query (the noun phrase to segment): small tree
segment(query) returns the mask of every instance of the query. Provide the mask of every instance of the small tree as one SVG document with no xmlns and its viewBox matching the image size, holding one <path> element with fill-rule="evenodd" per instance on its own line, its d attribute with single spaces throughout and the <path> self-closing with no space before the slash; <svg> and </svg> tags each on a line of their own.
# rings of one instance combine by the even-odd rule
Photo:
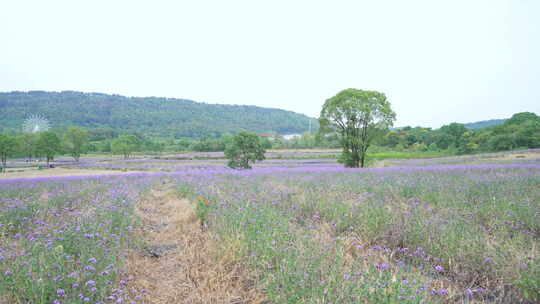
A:
<svg viewBox="0 0 540 304">
<path fill-rule="evenodd" d="M 39 134 L 37 145 L 37 150 L 43 155 L 45 155 L 47 163 L 49 167 L 50 161 L 54 160 L 55 154 L 61 151 L 61 144 L 60 139 L 54 132 L 46 131 Z"/>
<path fill-rule="evenodd" d="M 19 136 L 18 139 L 21 150 L 22 153 L 26 156 L 29 161 L 31 161 L 33 157 L 37 157 L 37 145 L 39 137 L 37 134 L 31 133 L 26 133 Z"/>
<path fill-rule="evenodd" d="M 347 89 L 340 92 L 335 96 L 327 100 L 323 106 L 319 120 L 320 124 L 320 132 L 325 133 L 338 133 L 340 137 L 343 150 L 342 156 L 340 160 L 344 163 L 346 167 L 364 167 L 366 162 L 366 156 L 368 148 L 374 139 L 383 135 L 393 124 L 396 115 L 392 110 L 384 94 L 374 91 L 366 91 L 355 89 Z"/>
<path fill-rule="evenodd" d="M 2 166 L 3 171 L 5 171 L 6 164 L 7 162 L 7 158 L 13 154 L 16 150 L 16 141 L 14 137 L 10 135 L 2 134 L 0 134 L 0 159 Z"/>
<path fill-rule="evenodd" d="M 242 131 L 237 134 L 234 137 L 231 144 L 225 149 L 225 156 L 229 159 L 228 166 L 232 168 L 248 169 L 252 168 L 250 164 L 257 161 L 261 161 L 265 159 L 264 155 L 265 151 L 261 143 L 258 135 L 246 131 Z"/>
<path fill-rule="evenodd" d="M 87 149 L 88 141 L 90 134 L 86 130 L 76 127 L 70 127 L 67 132 L 65 136 L 66 149 L 74 159 L 78 162 L 80 158 L 81 154 L 86 153 Z"/>
<path fill-rule="evenodd" d="M 139 145 L 139 140 L 136 136 L 132 135 L 125 135 L 115 139 L 112 143 L 112 149 L 113 153 L 118 154 L 122 154 L 124 158 L 124 159 L 128 159 L 134 151 L 136 151 Z"/>
</svg>

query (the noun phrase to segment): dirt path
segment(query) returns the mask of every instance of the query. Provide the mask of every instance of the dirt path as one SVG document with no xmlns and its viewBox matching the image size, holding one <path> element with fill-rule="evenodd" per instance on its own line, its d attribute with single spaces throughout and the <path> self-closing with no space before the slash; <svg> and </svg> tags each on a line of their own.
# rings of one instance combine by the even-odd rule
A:
<svg viewBox="0 0 540 304">
<path fill-rule="evenodd" d="M 52 168 L 50 169 L 39 170 L 36 168 L 22 168 L 18 169 L 12 168 L 7 170 L 7 173 L 0 173 L 0 179 L 13 179 L 24 178 L 47 177 L 77 176 L 117 175 L 130 174 L 136 173 L 138 171 L 130 171 L 126 172 L 118 170 L 105 170 L 83 169 Z"/>
<path fill-rule="evenodd" d="M 263 303 L 263 297 L 254 289 L 250 287 L 234 254 L 235 250 L 234 245 L 228 247 L 218 246 L 217 240 L 208 232 L 202 232 L 195 211 L 195 205 L 184 199 L 178 199 L 173 184 L 165 183 L 152 190 L 149 197 L 138 204 L 136 211 L 138 215 L 142 220 L 142 228 L 138 232 L 144 240 L 144 245 L 131 251 L 128 257 L 127 269 L 130 279 L 129 286 L 139 290 L 145 289 L 149 292 L 144 297 L 142 303 L 246 303 Z"/>
</svg>

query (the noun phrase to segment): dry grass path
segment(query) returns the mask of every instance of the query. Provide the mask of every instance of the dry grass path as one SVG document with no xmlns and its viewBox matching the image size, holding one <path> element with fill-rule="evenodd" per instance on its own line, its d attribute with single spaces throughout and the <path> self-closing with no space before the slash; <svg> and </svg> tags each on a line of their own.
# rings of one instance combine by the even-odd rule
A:
<svg viewBox="0 0 540 304">
<path fill-rule="evenodd" d="M 165 183 L 151 190 L 149 197 L 140 201 L 135 211 L 142 221 L 141 229 L 137 231 L 144 241 L 144 245 L 129 252 L 127 267 L 128 274 L 131 279 L 129 285 L 139 290 L 144 289 L 148 291 L 143 299 L 143 303 L 161 304 L 170 303 L 264 303 L 263 296 L 249 285 L 238 260 L 235 256 L 235 250 L 234 245 L 226 246 L 218 246 L 217 240 L 208 232 L 201 231 L 200 224 L 196 216 L 195 206 L 186 199 L 179 199 L 172 183 Z"/>
<path fill-rule="evenodd" d="M 105 170 L 83 169 L 54 168 L 49 169 L 39 170 L 36 168 L 11 168 L 7 169 L 7 173 L 0 173 L 0 179 L 12 179 L 25 178 L 48 177 L 56 177 L 79 176 L 90 176 L 113 175 L 120 175 L 137 173 L 137 171 L 127 171 L 127 172 L 119 170 Z"/>
</svg>

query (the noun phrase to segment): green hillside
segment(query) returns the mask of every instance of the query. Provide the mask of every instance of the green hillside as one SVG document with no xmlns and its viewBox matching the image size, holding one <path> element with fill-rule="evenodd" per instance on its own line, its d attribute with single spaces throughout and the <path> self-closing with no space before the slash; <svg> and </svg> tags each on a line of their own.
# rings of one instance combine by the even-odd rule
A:
<svg viewBox="0 0 540 304">
<path fill-rule="evenodd" d="M 85 93 L 73 91 L 53 92 L 38 91 L 20 92 L 0 92 L 0 132 L 19 132 L 24 119 L 33 114 L 40 114 L 49 120 L 53 129 L 71 125 L 81 126 L 94 132 L 123 134 L 132 133 L 155 137 L 189 137 L 218 136 L 225 133 L 233 133 L 244 130 L 260 133 L 266 132 L 283 134 L 292 133 L 301 133 L 308 130 L 310 117 L 289 111 L 251 106 L 206 104 L 183 99 L 152 97 L 139 98 L 97 93 Z M 318 124 L 316 119 L 312 119 L 313 129 L 317 128 Z"/>
<path fill-rule="evenodd" d="M 492 120 L 487 120 L 469 123 L 465 123 L 464 125 L 466 128 L 474 130 L 475 129 L 479 129 L 491 127 L 503 124 L 506 120 L 507 119 L 490 119 Z"/>
</svg>

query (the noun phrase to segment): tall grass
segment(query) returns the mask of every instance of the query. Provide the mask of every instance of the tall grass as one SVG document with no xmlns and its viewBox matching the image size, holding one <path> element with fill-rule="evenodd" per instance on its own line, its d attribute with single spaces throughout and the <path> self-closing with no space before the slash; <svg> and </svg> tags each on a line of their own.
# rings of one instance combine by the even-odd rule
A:
<svg viewBox="0 0 540 304">
<path fill-rule="evenodd" d="M 465 301 L 493 299 L 519 301 L 526 298 L 533 300 L 538 293 L 538 280 L 533 278 L 538 271 L 540 210 L 540 171 L 528 168 L 478 168 L 462 169 L 378 171 L 351 170 L 314 176 L 309 174 L 249 176 L 244 178 L 223 176 L 207 195 L 212 195 L 216 205 L 208 216 L 211 229 L 227 240 L 239 240 L 244 244 L 242 253 L 253 271 L 255 278 L 274 303 L 349 303 L 362 302 L 441 301 Z M 404 285 L 400 282 L 413 280 L 417 285 Z"/>
</svg>

